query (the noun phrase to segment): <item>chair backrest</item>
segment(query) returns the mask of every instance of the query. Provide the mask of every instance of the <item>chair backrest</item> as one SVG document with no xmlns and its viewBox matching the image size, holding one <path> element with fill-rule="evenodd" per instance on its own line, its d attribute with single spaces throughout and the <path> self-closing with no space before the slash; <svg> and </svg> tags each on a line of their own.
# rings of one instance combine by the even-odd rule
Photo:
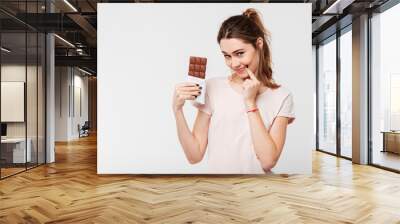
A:
<svg viewBox="0 0 400 224">
<path fill-rule="evenodd" d="M 84 126 L 83 124 L 82 128 L 89 128 L 90 126 L 89 125 L 89 121 L 85 121 Z"/>
</svg>

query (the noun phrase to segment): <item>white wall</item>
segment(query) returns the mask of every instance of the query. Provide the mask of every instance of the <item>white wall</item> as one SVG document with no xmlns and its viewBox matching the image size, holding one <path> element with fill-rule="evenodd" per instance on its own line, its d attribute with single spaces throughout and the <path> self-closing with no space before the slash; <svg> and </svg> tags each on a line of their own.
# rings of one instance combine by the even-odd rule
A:
<svg viewBox="0 0 400 224">
<path fill-rule="evenodd" d="M 44 137 L 45 133 L 44 127 L 45 123 L 44 112 L 44 91 L 45 93 L 43 77 L 45 77 L 41 66 L 36 66 L 14 63 L 9 63 L 1 65 L 1 82 L 24 82 L 26 86 L 26 106 L 19 107 L 18 111 L 7 111 L 14 113 L 26 113 L 27 119 L 20 122 L 7 122 L 7 137 L 12 138 L 19 138 L 27 136 L 30 140 L 31 146 L 30 145 L 31 151 L 32 161 L 36 161 L 38 151 L 39 163 L 43 163 L 44 159 L 45 141 Z M 5 108 L 2 102 L 3 107 L 1 109 L 3 113 L 11 108 Z M 17 108 L 12 108 L 10 109 L 14 110 Z"/>
<path fill-rule="evenodd" d="M 74 103 L 74 107 L 72 110 L 74 111 L 71 122 L 72 130 L 71 129 L 71 134 L 74 138 L 78 138 L 79 136 L 78 130 L 77 128 L 78 124 L 83 125 L 85 121 L 88 121 L 88 77 L 86 76 L 81 76 L 84 74 L 78 70 L 74 69 L 74 93 L 75 95 L 73 97 L 75 101 Z M 80 106 L 82 111 L 80 113 L 79 108 Z M 79 94 L 78 92 L 79 90 L 80 92 Z M 79 96 L 80 93 L 80 97 Z"/>
<path fill-rule="evenodd" d="M 24 126 L 28 125 L 28 137 L 35 132 L 36 136 L 36 122 L 37 118 L 36 111 L 37 107 L 36 98 L 36 87 L 34 88 L 27 88 L 28 93 L 27 94 L 28 98 L 27 99 L 27 112 L 28 124 L 25 122 L 7 122 L 7 133 L 8 137 L 24 137 L 26 131 Z M 30 86 L 36 86 L 36 66 L 28 66 L 16 64 L 6 64 L 1 66 L 1 81 L 6 82 L 26 82 L 26 74 Z M 7 110 L 7 108 L 2 108 L 2 110 Z"/>
<path fill-rule="evenodd" d="M 161 4 L 98 4 L 98 170 L 98 174 L 183 173 L 204 173 L 206 164 L 202 162 L 196 165 L 190 165 L 187 161 L 178 140 L 172 109 L 172 95 L 175 84 L 185 80 L 188 67 L 188 59 L 190 55 L 208 57 L 207 77 L 228 76 L 229 70 L 225 64 L 216 39 L 219 27 L 223 20 L 233 15 L 240 13 L 249 7 L 254 7 L 261 11 L 265 23 L 272 35 L 271 47 L 276 81 L 292 91 L 295 100 L 296 120 L 288 129 L 286 145 L 278 164 L 273 171 L 279 173 L 311 173 L 311 150 L 315 147 L 313 134 L 314 122 L 313 94 L 315 90 L 315 76 L 312 71 L 311 50 L 311 4 Z M 188 104 L 185 108 L 185 115 L 191 128 L 194 121 L 196 110 Z"/>
<path fill-rule="evenodd" d="M 78 127 L 77 129 L 78 124 L 83 125 L 84 122 L 88 120 L 88 80 L 87 76 L 83 76 L 84 74 L 75 68 L 69 67 L 56 67 L 55 94 L 55 118 L 56 122 L 55 133 L 55 141 L 67 141 L 79 138 Z M 79 113 L 79 109 L 75 105 L 82 105 L 82 113 Z M 80 89 L 81 98 L 77 97 L 79 95 L 78 90 Z M 82 103 L 78 103 L 80 99 Z"/>
</svg>

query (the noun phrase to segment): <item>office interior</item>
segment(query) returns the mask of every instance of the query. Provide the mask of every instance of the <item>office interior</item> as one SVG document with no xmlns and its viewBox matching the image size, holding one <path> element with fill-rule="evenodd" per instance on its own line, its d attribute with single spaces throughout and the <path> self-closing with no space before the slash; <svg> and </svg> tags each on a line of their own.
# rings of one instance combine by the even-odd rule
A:
<svg viewBox="0 0 400 224">
<path fill-rule="evenodd" d="M 8 182 L 20 177 L 28 178 L 36 169 L 55 169 L 59 155 L 64 159 L 81 149 L 80 142 L 91 141 L 96 143 L 97 124 L 96 49 L 97 3 L 159 3 L 167 4 L 175 1 L 48 0 L 1 0 L 0 5 L 0 38 L 1 54 L 0 58 L 1 104 L 0 186 L 6 186 Z M 361 165 L 369 168 L 367 172 L 386 173 L 397 176 L 400 171 L 400 66 L 398 62 L 400 49 L 398 25 L 400 21 L 400 2 L 395 0 L 292 0 L 283 3 L 312 4 L 312 29 L 313 63 L 316 90 L 314 95 L 315 109 L 315 137 L 316 143 L 313 156 L 328 156 L 335 159 L 337 164 L 347 161 L 351 163 L 346 169 L 352 172 Z M 282 1 L 229 1 L 233 3 L 282 3 Z M 91 154 L 91 158 L 94 162 L 96 157 Z M 71 160 L 71 167 L 75 165 Z"/>
<path fill-rule="evenodd" d="M 38 1 L 4 1 L 0 3 L 1 22 L 0 26 L 1 50 L 1 114 L 0 179 L 5 178 L 41 165 L 55 162 L 54 143 L 75 140 L 87 135 L 89 131 L 96 133 L 95 105 L 96 101 L 96 49 L 95 29 L 80 15 L 70 15 L 77 20 L 84 20 L 92 31 L 91 36 L 85 36 L 84 30 L 67 15 L 60 16 L 63 11 L 67 13 L 71 11 L 70 5 L 60 1 Z M 96 21 L 93 13 L 91 21 Z M 88 12 L 94 11 L 90 9 L 83 9 Z"/>
</svg>

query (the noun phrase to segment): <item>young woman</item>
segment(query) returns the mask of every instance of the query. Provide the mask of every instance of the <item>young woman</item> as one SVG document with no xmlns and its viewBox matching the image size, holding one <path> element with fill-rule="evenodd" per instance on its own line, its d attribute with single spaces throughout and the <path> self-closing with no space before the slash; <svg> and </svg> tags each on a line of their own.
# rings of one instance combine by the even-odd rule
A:
<svg viewBox="0 0 400 224">
<path fill-rule="evenodd" d="M 192 164 L 200 162 L 203 158 L 207 148 L 209 173 L 222 173 L 231 174 L 247 173 L 267 173 L 275 166 L 281 154 L 285 142 L 287 125 L 293 122 L 294 118 L 293 105 L 293 97 L 289 90 L 275 83 L 272 77 L 271 58 L 270 49 L 267 42 L 269 36 L 257 12 L 253 9 L 248 9 L 241 15 L 233 16 L 224 21 L 220 28 L 217 39 L 225 59 L 226 65 L 233 71 L 229 77 L 221 77 L 208 79 L 206 83 L 205 104 L 193 104 L 198 110 L 193 130 L 189 129 L 182 109 L 185 101 L 194 99 L 203 91 L 194 83 L 181 83 L 176 85 L 173 102 L 173 107 L 179 140 L 188 161 Z"/>
</svg>

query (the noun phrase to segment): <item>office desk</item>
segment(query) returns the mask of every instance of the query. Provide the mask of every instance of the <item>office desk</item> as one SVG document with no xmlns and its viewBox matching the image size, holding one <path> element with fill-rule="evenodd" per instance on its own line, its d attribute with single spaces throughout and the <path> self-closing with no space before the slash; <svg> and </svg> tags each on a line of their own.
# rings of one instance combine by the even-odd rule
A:
<svg viewBox="0 0 400 224">
<path fill-rule="evenodd" d="M 26 149 L 26 155 L 25 152 L 25 138 L 7 138 L 5 139 L 1 139 L 1 156 L 6 162 L 7 163 L 20 163 L 31 162 L 31 148 L 32 142 L 30 138 L 26 138 L 28 143 Z"/>
<path fill-rule="evenodd" d="M 400 154 L 400 131 L 383 131 L 380 133 L 383 133 L 383 148 L 382 152 L 390 152 Z"/>
</svg>

